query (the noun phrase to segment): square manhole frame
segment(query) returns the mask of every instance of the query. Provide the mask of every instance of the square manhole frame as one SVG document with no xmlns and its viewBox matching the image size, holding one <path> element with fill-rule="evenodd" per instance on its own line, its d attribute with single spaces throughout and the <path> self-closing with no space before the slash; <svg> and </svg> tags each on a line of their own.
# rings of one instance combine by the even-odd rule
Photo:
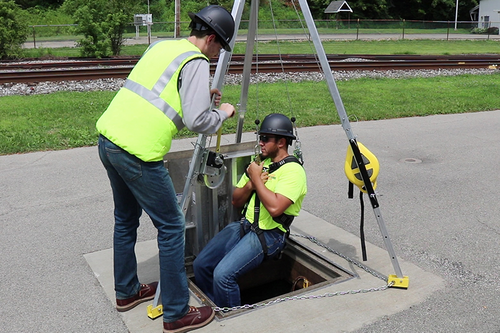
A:
<svg viewBox="0 0 500 333">
<path fill-rule="evenodd" d="M 299 263 L 308 268 L 315 274 L 324 275 L 328 272 L 333 272 L 336 276 L 329 276 L 324 281 L 305 288 L 293 291 L 271 298 L 263 300 L 253 304 L 244 306 L 243 308 L 233 309 L 229 311 L 217 311 L 215 318 L 219 321 L 245 314 L 258 309 L 264 307 L 264 304 L 270 304 L 277 299 L 288 298 L 301 295 L 325 288 L 329 286 L 347 281 L 358 276 L 357 274 L 344 268 L 318 252 L 290 238 L 289 237 L 285 251 L 287 253 L 291 252 L 297 255 Z M 216 308 L 217 306 L 213 301 L 206 296 L 192 280 L 194 276 L 191 272 L 188 276 L 189 289 L 191 293 L 201 304 Z M 317 271 L 318 265 L 322 272 Z M 309 260 L 304 260 L 305 256 Z"/>
</svg>

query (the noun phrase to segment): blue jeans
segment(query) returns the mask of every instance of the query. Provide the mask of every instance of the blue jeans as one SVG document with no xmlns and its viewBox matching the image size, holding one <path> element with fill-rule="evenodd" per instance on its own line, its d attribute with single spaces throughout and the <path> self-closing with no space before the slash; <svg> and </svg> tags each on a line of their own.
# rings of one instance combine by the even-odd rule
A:
<svg viewBox="0 0 500 333">
<path fill-rule="evenodd" d="M 161 296 L 165 322 L 175 321 L 183 317 L 188 311 L 189 293 L 185 268 L 184 252 L 185 244 L 185 218 L 177 201 L 175 190 L 169 174 L 162 161 L 154 162 L 144 162 L 120 148 L 100 134 L 98 143 L 99 155 L 108 175 L 113 193 L 115 223 L 113 245 L 115 290 L 117 299 L 126 299 L 135 295 L 140 290 L 140 283 L 137 276 L 137 262 L 134 248 L 136 243 L 140 217 L 143 210 L 149 215 L 158 232 L 157 238 L 159 253 Z"/>
<path fill-rule="evenodd" d="M 244 219 L 243 225 L 245 234 L 242 238 L 240 234 L 240 221 L 230 223 L 211 240 L 202 250 L 193 263 L 196 284 L 218 307 L 231 307 L 241 305 L 240 290 L 237 282 L 239 277 L 256 268 L 261 264 L 264 259 L 263 249 L 256 233 L 250 230 L 251 223 Z M 285 244 L 285 234 L 271 230 L 269 231 L 264 231 L 268 253 L 268 257 L 272 258 L 279 254 Z"/>
</svg>

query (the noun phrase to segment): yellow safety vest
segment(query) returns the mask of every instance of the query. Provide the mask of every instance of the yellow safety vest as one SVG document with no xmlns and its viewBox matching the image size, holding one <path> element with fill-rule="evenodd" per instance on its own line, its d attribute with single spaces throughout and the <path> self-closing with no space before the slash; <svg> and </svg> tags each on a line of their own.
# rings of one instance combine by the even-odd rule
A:
<svg viewBox="0 0 500 333">
<path fill-rule="evenodd" d="M 162 160 L 164 156 L 170 149 L 173 136 L 184 127 L 183 120 L 182 106 L 178 89 L 178 82 L 180 71 L 187 62 L 196 58 L 208 59 L 197 47 L 186 39 L 180 40 L 162 41 L 151 45 L 130 73 L 124 85 L 118 92 L 106 110 L 97 122 L 96 127 L 98 132 L 123 149 L 146 162 Z"/>
</svg>

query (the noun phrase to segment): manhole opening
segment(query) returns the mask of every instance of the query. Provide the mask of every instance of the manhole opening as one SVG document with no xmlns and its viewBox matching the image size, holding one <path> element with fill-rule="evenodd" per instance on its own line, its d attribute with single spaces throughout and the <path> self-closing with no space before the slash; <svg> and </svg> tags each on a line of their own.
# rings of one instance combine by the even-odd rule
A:
<svg viewBox="0 0 500 333">
<path fill-rule="evenodd" d="M 281 259 L 265 261 L 261 266 L 243 276 L 239 281 L 242 304 L 266 303 L 277 298 L 290 297 L 307 293 L 309 294 L 316 289 L 323 288 L 329 285 L 347 280 L 353 277 L 353 273 L 349 272 L 312 250 L 299 244 L 290 238 Z M 217 306 L 196 286 L 196 282 L 192 273 L 192 267 L 188 266 L 189 288 L 204 305 Z M 253 309 L 240 309 L 227 312 L 217 312 L 216 316 L 220 320 L 242 314 Z"/>
</svg>

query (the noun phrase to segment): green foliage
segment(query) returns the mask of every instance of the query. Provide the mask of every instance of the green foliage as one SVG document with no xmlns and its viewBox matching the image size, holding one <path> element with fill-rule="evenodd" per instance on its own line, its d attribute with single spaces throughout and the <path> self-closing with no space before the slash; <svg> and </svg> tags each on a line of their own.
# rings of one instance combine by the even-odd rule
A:
<svg viewBox="0 0 500 333">
<path fill-rule="evenodd" d="M 124 13 L 123 11 L 119 11 L 108 15 L 103 25 L 106 30 L 106 34 L 109 38 L 110 42 L 111 51 L 113 55 L 119 55 L 123 45 L 124 39 L 123 33 L 125 30 L 128 23 L 129 16 Z"/>
<path fill-rule="evenodd" d="M 32 27 L 32 32 L 35 34 L 36 38 L 43 37 L 47 37 L 67 35 L 71 35 L 74 30 L 70 25 L 73 24 L 73 18 L 69 15 L 65 13 L 60 9 L 47 9 L 39 7 L 33 7 L 25 10 L 24 13 L 28 24 L 32 26 L 38 25 L 42 25 L 42 26 Z M 45 25 L 52 25 L 50 26 L 44 26 Z"/>
<path fill-rule="evenodd" d="M 60 6 L 65 1 L 63 0 L 15 0 L 16 4 L 18 4 L 21 8 L 25 9 L 37 7 L 40 8 L 56 8 Z"/>
<path fill-rule="evenodd" d="M 39 7 L 32 7 L 34 8 L 29 8 L 25 11 L 27 20 L 28 20 L 30 25 L 52 25 L 69 24 L 74 23 L 70 15 L 66 14 L 60 9 L 54 10 L 56 9 L 43 9 Z"/>
<path fill-rule="evenodd" d="M 348 2 L 350 6 L 353 11 L 352 16 L 353 18 L 368 19 L 386 19 L 391 18 L 389 11 L 389 3 L 385 0 L 355 0 Z"/>
<path fill-rule="evenodd" d="M 81 49 L 81 55 L 87 57 L 105 57 L 111 54 L 118 55 L 122 47 L 124 39 L 123 34 L 128 24 L 133 21 L 133 16 L 130 14 L 134 8 L 133 1 L 120 1 L 116 0 L 112 1 L 104 0 L 66 0 L 62 9 L 67 13 L 72 13 L 74 21 L 77 25 L 74 32 L 85 36 L 77 42 Z"/>
<path fill-rule="evenodd" d="M 21 55 L 22 45 L 27 40 L 28 26 L 22 11 L 12 0 L 0 0 L 0 58 L 2 59 L 19 57 Z"/>
<path fill-rule="evenodd" d="M 76 28 L 76 32 L 85 36 L 77 42 L 81 49 L 81 55 L 85 57 L 96 57 L 98 58 L 107 56 L 109 52 L 108 51 L 110 47 L 110 41 L 106 37 L 101 18 L 100 20 L 101 11 L 95 8 L 89 8 L 89 6 L 82 6 L 74 13 L 75 23 L 79 25 Z"/>
<path fill-rule="evenodd" d="M 390 8 L 390 17 L 396 19 L 419 20 L 454 20 L 455 16 L 456 0 L 409 0 L 405 1 L 392 1 Z M 463 21 L 470 21 L 470 16 L 469 11 L 478 4 L 478 0 L 459 0 L 458 3 L 459 11 L 458 16 L 458 20 Z"/>
<path fill-rule="evenodd" d="M 499 33 L 499 28 L 497 27 L 484 28 L 480 28 L 476 27 L 477 28 L 473 28 L 469 31 L 473 34 L 481 34 L 498 35 Z"/>
<path fill-rule="evenodd" d="M 276 27 L 276 29 L 296 28 L 300 28 L 299 20 L 304 20 L 297 1 L 296 4 L 297 12 L 293 4 L 287 4 L 280 0 L 266 0 L 261 3 L 259 11 L 259 29 L 265 28 L 270 29 Z"/>
<path fill-rule="evenodd" d="M 353 10 L 350 18 L 373 19 L 395 19 L 418 20 L 454 20 L 456 0 L 347 0 L 348 4 Z M 150 0 L 150 11 L 155 22 L 174 22 L 174 0 Z M 234 1 L 230 0 L 209 0 L 200 2 L 196 0 L 182 0 L 181 5 L 181 21 L 185 22 L 189 21 L 188 11 L 196 12 L 208 4 L 218 4 L 231 11 Z M 34 8 L 49 9 L 57 9 L 64 1 L 62 0 L 14 0 L 22 9 Z M 315 20 L 335 18 L 323 13 L 332 0 L 309 0 L 308 4 Z M 147 2 L 143 0 L 120 0 L 121 7 L 128 7 L 127 11 L 130 14 L 147 13 Z M 466 21 L 470 20 L 469 10 L 478 4 L 479 0 L 459 0 L 459 21 Z M 274 8 L 281 6 L 293 9 L 293 4 L 298 5 L 298 0 L 272 0 Z M 260 5 L 264 11 L 268 11 L 269 5 L 269 0 L 261 0 Z M 247 14 L 250 1 L 246 1 L 242 20 L 248 19 Z M 275 15 L 281 20 L 287 20 L 288 13 L 284 16 L 276 12 Z M 342 19 L 346 19 L 348 13 L 342 13 L 338 15 Z M 70 13 L 74 13 L 78 8 L 74 8 Z M 83 5 L 87 1 L 78 1 Z"/>
</svg>

